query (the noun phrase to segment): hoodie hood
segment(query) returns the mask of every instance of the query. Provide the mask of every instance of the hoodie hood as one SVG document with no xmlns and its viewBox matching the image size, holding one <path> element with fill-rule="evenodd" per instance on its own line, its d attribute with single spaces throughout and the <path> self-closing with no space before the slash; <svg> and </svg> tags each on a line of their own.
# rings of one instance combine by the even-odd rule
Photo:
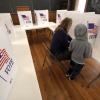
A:
<svg viewBox="0 0 100 100">
<path fill-rule="evenodd" d="M 81 24 L 81 23 L 77 25 L 74 30 L 74 34 L 76 39 L 84 40 L 87 41 L 88 39 L 87 27 L 83 24 Z"/>
</svg>

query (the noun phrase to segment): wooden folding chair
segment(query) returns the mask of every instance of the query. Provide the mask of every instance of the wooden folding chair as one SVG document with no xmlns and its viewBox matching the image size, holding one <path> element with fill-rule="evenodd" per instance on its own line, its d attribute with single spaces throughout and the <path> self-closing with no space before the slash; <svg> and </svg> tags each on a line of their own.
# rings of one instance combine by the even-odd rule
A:
<svg viewBox="0 0 100 100">
<path fill-rule="evenodd" d="M 43 62 L 42 68 L 44 68 L 44 66 L 46 62 L 46 58 L 48 57 L 52 65 L 50 66 L 52 67 L 48 66 L 50 71 L 49 75 L 54 72 L 52 71 L 53 69 L 53 64 L 57 62 L 60 63 L 63 68 L 62 69 L 65 74 L 65 71 L 66 69 L 62 62 L 58 60 L 55 56 L 55 55 L 52 54 L 47 46 L 42 42 L 43 45 L 46 51 L 46 52 Z"/>
</svg>

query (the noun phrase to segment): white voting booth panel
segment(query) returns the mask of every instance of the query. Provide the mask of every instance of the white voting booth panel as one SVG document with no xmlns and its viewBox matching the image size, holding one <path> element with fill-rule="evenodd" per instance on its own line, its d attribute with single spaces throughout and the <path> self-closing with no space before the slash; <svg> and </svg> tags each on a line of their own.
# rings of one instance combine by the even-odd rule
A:
<svg viewBox="0 0 100 100">
<path fill-rule="evenodd" d="M 82 23 L 84 23 L 82 21 L 84 16 L 79 12 L 77 11 L 67 11 L 66 13 L 66 17 L 72 18 L 72 25 L 69 31 L 69 34 L 73 37 L 71 38 L 75 38 L 74 35 L 74 29 L 77 24 Z"/>
<path fill-rule="evenodd" d="M 6 29 L 8 34 L 9 34 L 9 37 L 15 37 L 15 33 L 14 33 L 12 20 L 10 13 L 0 13 L 0 18 L 4 21 L 4 25 Z"/>
<path fill-rule="evenodd" d="M 28 27 L 33 26 L 32 18 L 31 11 L 19 11 L 17 12 L 19 20 L 21 27 Z"/>
<path fill-rule="evenodd" d="M 100 19 L 98 21 L 98 28 L 99 28 L 96 40 L 95 39 L 94 47 L 95 47 L 100 50 Z M 99 16 L 99 19 L 100 17 L 100 15 L 95 14 L 97 15 L 95 16 Z"/>
<path fill-rule="evenodd" d="M 85 12 L 82 14 L 84 14 L 87 15 L 85 14 L 90 15 L 95 14 L 95 12 Z"/>
<path fill-rule="evenodd" d="M 56 13 L 56 24 L 60 24 L 62 20 L 66 17 L 66 14 L 67 10 L 57 10 Z"/>
<path fill-rule="evenodd" d="M 95 15 L 91 16 L 87 15 L 89 16 L 85 15 L 84 18 L 84 23 L 87 27 L 88 33 L 88 40 L 93 46 L 94 44 L 96 39 L 98 34 L 99 34 L 100 24 L 100 15 L 93 14 Z"/>
<path fill-rule="evenodd" d="M 26 33 L 25 30 L 23 30 L 19 28 L 17 29 L 16 30 L 16 37 L 13 41 L 12 39 L 12 43 L 14 54 L 18 68 L 17 73 L 14 84 L 9 95 L 7 100 L 42 100 L 41 94 L 40 91 L 38 82 L 35 70 L 34 64 L 32 58 L 31 52 L 29 46 Z"/>
<path fill-rule="evenodd" d="M 16 68 L 13 55 L 12 53 L 13 51 L 9 38 L 7 33 L 6 32 L 5 27 L 4 29 L 1 25 L 0 27 L 0 38 L 1 36 L 0 41 L 0 100 L 7 100 L 8 95 L 11 89 L 12 83 L 13 83 L 17 68 L 16 70 Z"/>
<path fill-rule="evenodd" d="M 48 14 L 48 10 L 34 10 L 35 20 L 35 22 L 37 25 L 48 24 L 49 18 Z"/>
</svg>

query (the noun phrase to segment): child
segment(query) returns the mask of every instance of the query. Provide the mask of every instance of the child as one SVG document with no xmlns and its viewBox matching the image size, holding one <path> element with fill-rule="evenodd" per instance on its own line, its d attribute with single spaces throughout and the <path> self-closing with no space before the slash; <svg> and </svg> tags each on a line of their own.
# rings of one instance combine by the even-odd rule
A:
<svg viewBox="0 0 100 100">
<path fill-rule="evenodd" d="M 75 27 L 74 31 L 75 39 L 72 40 L 69 46 L 69 51 L 72 53 L 71 58 L 71 62 L 70 60 L 71 69 L 70 67 L 67 74 L 66 72 L 66 76 L 69 76 L 69 80 L 74 80 L 76 77 L 78 75 L 85 64 L 85 58 L 90 58 L 92 55 L 92 47 L 90 43 L 88 41 L 87 27 L 83 24 L 79 24 Z"/>
</svg>

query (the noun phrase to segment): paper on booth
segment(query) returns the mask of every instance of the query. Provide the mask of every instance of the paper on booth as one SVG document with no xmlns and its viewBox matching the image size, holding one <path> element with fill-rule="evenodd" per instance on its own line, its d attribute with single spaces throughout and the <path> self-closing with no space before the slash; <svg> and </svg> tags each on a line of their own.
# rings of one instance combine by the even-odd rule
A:
<svg viewBox="0 0 100 100">
<path fill-rule="evenodd" d="M 48 14 L 48 10 L 34 10 L 35 20 L 35 22 L 37 25 L 48 24 L 49 18 Z"/>
<path fill-rule="evenodd" d="M 66 16 L 67 9 L 65 10 L 57 10 L 56 13 L 56 24 L 60 24 L 61 22 Z"/>
<path fill-rule="evenodd" d="M 33 26 L 32 15 L 31 16 L 31 11 L 17 11 L 18 16 L 20 24 L 22 28 Z"/>
</svg>

